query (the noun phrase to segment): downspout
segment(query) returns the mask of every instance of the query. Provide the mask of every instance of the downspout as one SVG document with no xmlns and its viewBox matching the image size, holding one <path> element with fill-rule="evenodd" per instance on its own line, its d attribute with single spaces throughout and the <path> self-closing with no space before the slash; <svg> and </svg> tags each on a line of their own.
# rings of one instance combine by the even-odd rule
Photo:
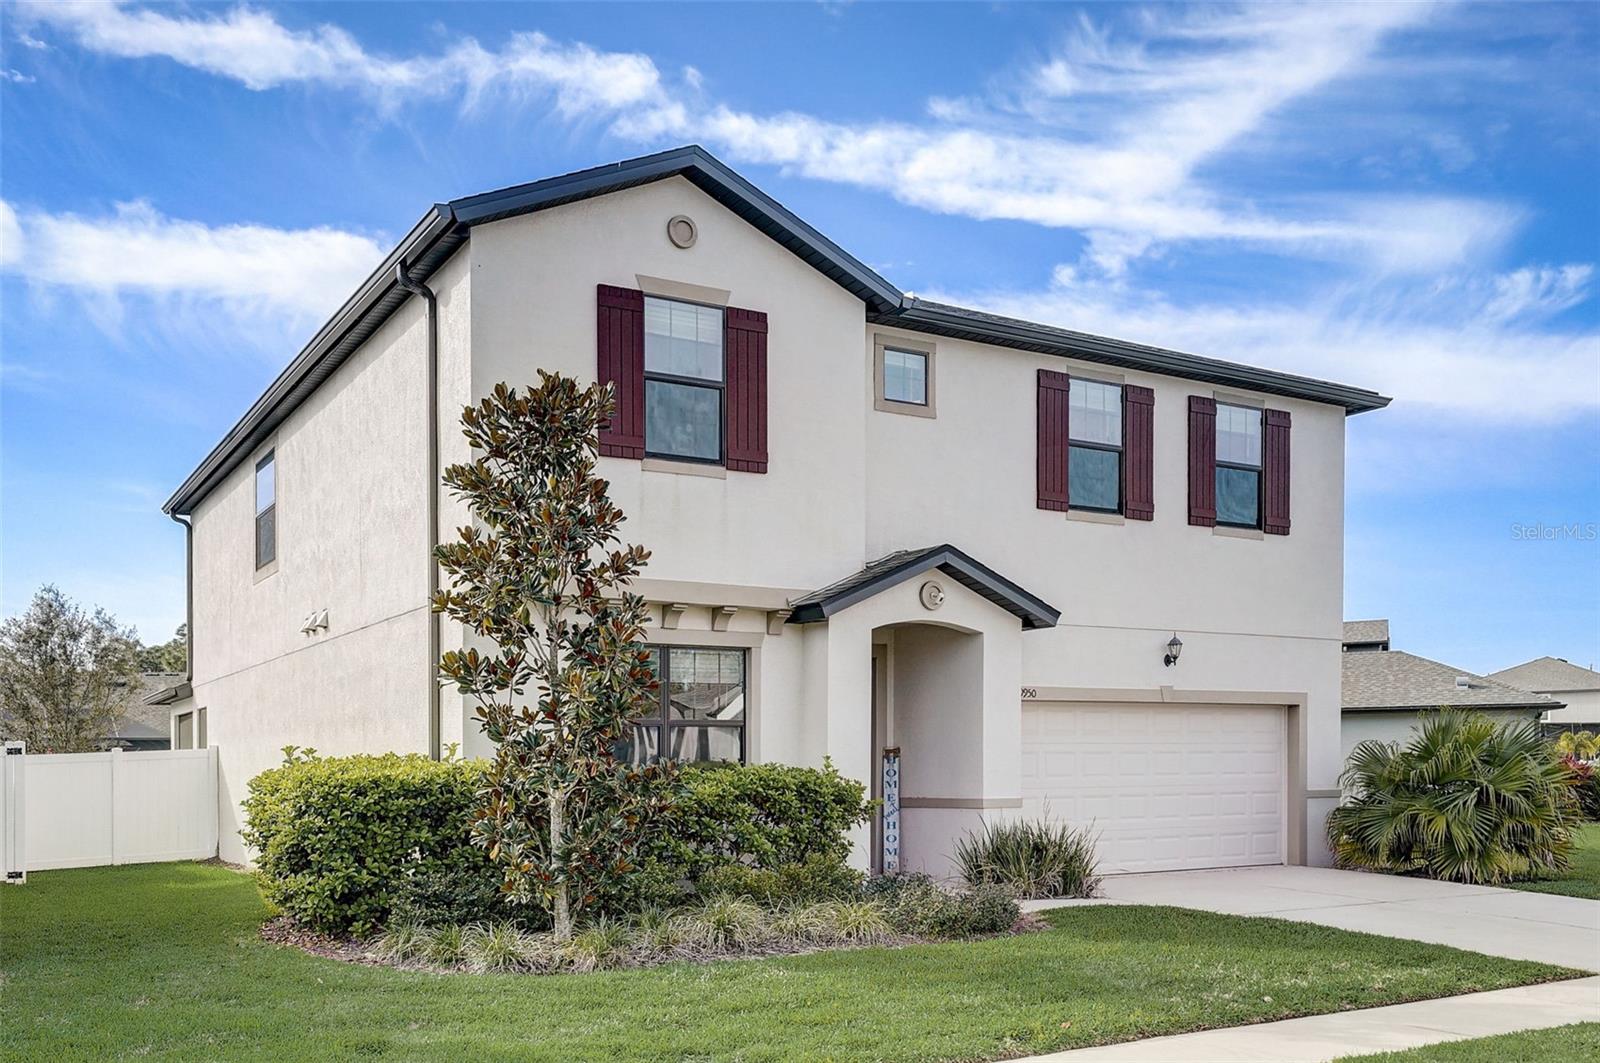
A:
<svg viewBox="0 0 1600 1063">
<path fill-rule="evenodd" d="M 426 344 L 427 416 L 428 435 L 426 481 L 426 511 L 429 582 L 428 664 L 427 675 L 429 728 L 429 756 L 436 761 L 442 756 L 441 690 L 435 673 L 441 654 L 440 616 L 432 611 L 432 601 L 440 586 L 439 567 L 435 551 L 439 544 L 438 524 L 439 518 L 438 492 L 440 480 L 438 406 L 438 327 L 436 295 L 427 285 L 409 278 L 403 261 L 396 265 L 395 282 L 400 287 L 424 300 L 427 336 Z"/>
<path fill-rule="evenodd" d="M 171 519 L 181 525 L 185 530 L 186 570 L 185 659 L 184 682 L 192 686 L 194 674 L 194 620 L 193 597 L 193 532 L 192 517 L 187 518 L 175 512 L 168 514 Z"/>
</svg>

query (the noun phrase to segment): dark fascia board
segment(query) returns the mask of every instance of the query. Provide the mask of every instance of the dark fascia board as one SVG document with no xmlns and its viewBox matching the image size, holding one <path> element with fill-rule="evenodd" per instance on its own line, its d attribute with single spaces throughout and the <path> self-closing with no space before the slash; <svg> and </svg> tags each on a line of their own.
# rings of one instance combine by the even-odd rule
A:
<svg viewBox="0 0 1600 1063">
<path fill-rule="evenodd" d="M 915 554 L 865 581 L 848 585 L 837 594 L 797 606 L 787 622 L 798 624 L 820 622 L 832 615 L 931 569 L 938 568 L 969 589 L 1016 616 L 1027 630 L 1055 627 L 1060 611 L 948 543 Z"/>
<path fill-rule="evenodd" d="M 899 312 L 869 315 L 869 321 L 919 332 L 1030 351 L 1341 406 L 1351 414 L 1384 408 L 1392 400 L 1373 391 L 1310 378 L 1019 320 L 990 315 L 908 297 Z"/>
<path fill-rule="evenodd" d="M 1565 703 L 1553 700 L 1545 700 L 1537 702 L 1516 702 L 1485 704 L 1473 704 L 1457 706 L 1442 706 L 1437 704 L 1380 706 L 1341 706 L 1341 712 L 1348 713 L 1371 712 L 1432 712 L 1444 708 L 1458 708 L 1463 712 L 1486 711 L 1505 711 L 1518 710 L 1542 712 L 1566 707 Z"/>
</svg>

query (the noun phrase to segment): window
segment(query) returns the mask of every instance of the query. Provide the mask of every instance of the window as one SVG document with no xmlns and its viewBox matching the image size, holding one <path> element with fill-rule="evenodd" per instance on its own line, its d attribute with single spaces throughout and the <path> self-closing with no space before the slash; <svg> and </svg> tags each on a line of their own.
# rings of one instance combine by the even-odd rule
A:
<svg viewBox="0 0 1600 1063">
<path fill-rule="evenodd" d="M 190 712 L 178 715 L 175 719 L 175 749 L 195 749 L 194 714 Z"/>
<path fill-rule="evenodd" d="M 644 302 L 645 450 L 651 456 L 717 463 L 723 459 L 723 404 L 724 398 L 723 311 L 718 308 L 646 296 Z"/>
<path fill-rule="evenodd" d="M 270 451 L 257 462 L 255 469 L 255 566 L 258 571 L 276 560 L 275 483 L 275 453 Z"/>
<path fill-rule="evenodd" d="M 1070 508 L 1116 513 L 1122 509 L 1122 471 L 1123 449 L 1122 389 L 1119 385 L 1072 377 L 1069 386 L 1069 414 L 1068 490 Z"/>
<path fill-rule="evenodd" d="M 908 403 L 923 406 L 927 405 L 927 355 L 922 352 L 886 348 L 884 352 L 884 397 L 887 401 Z"/>
<path fill-rule="evenodd" d="M 935 356 L 932 344 L 913 345 L 897 339 L 877 337 L 874 343 L 874 406 L 877 410 L 930 418 L 934 417 L 935 397 Z"/>
<path fill-rule="evenodd" d="M 1221 525 L 1253 528 L 1260 527 L 1260 510 L 1262 447 L 1262 410 L 1217 402 L 1216 407 L 1216 522 Z"/>
<path fill-rule="evenodd" d="M 662 757 L 680 761 L 744 761 L 745 753 L 746 695 L 744 650 L 694 647 L 650 647 L 650 660 L 659 680 L 659 702 L 652 712 L 635 722 L 630 738 L 621 744 L 616 755 L 629 763 L 642 763 Z"/>
</svg>

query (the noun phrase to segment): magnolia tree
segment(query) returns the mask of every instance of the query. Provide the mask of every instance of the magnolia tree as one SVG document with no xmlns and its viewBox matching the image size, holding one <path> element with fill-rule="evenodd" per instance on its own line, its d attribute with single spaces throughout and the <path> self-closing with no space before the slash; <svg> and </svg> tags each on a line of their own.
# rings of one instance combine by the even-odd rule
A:
<svg viewBox="0 0 1600 1063">
<path fill-rule="evenodd" d="M 646 612 L 642 597 L 626 589 L 648 558 L 647 549 L 622 545 L 617 532 L 625 514 L 608 499 L 608 482 L 595 475 L 598 429 L 611 415 L 611 390 L 540 370 L 540 385 L 523 393 L 499 384 L 489 398 L 464 410 L 461 425 L 477 457 L 444 470 L 444 483 L 469 506 L 477 524 L 459 529 L 457 541 L 438 547 L 437 558 L 454 585 L 434 598 L 434 607 L 496 647 L 444 653 L 439 673 L 476 702 L 476 718 L 496 749 L 484 778 L 474 835 L 504 872 L 503 890 L 514 903 L 536 903 L 550 911 L 558 939 L 571 937 L 573 921 L 587 905 L 619 892 L 638 865 L 648 829 L 667 804 L 671 765 L 632 766 L 618 760 L 613 748 L 650 704 L 658 684 L 641 645 Z"/>
</svg>

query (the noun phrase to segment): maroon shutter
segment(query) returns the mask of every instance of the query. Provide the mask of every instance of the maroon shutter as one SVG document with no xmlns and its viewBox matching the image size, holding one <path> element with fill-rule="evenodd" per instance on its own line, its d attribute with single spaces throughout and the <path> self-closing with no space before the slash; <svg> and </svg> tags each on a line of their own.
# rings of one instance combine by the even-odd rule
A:
<svg viewBox="0 0 1600 1063">
<path fill-rule="evenodd" d="M 1123 391 L 1124 454 L 1123 475 L 1124 514 L 1127 519 L 1148 521 L 1153 519 L 1153 416 L 1154 394 L 1153 389 L 1125 384 Z"/>
<path fill-rule="evenodd" d="M 600 428 L 599 447 L 601 455 L 636 459 L 644 457 L 644 320 L 642 291 L 600 284 L 597 289 L 597 380 L 612 384 L 615 390 L 615 408 L 610 422 Z"/>
<path fill-rule="evenodd" d="M 1040 369 L 1037 378 L 1037 508 L 1064 512 L 1069 506 L 1068 484 L 1069 374 Z"/>
<path fill-rule="evenodd" d="M 725 364 L 726 368 L 725 421 L 726 468 L 733 471 L 766 473 L 768 464 L 767 425 L 767 315 L 762 312 L 729 307 L 725 312 Z"/>
<path fill-rule="evenodd" d="M 1216 526 L 1215 486 L 1216 402 L 1211 397 L 1189 396 L 1188 480 L 1189 484 L 1189 524 L 1197 526 Z"/>
<path fill-rule="evenodd" d="M 1267 409 L 1264 414 L 1263 448 L 1263 530 L 1266 534 L 1287 535 L 1290 531 L 1290 440 L 1291 418 L 1287 411 Z"/>
</svg>

